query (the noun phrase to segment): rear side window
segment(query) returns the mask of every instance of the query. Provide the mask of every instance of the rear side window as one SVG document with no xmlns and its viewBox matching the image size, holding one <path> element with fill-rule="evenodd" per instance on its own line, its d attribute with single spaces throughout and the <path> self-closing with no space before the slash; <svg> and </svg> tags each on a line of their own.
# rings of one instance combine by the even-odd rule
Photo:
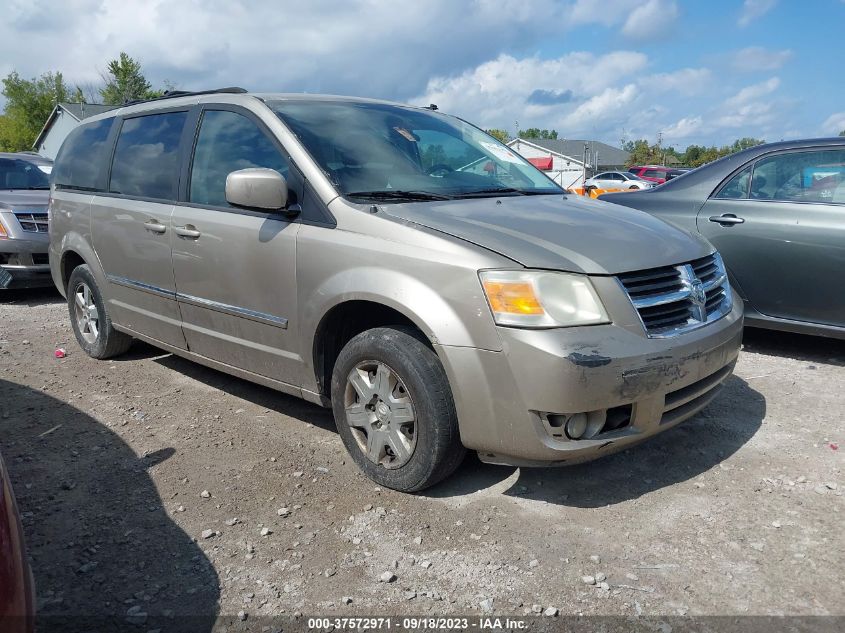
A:
<svg viewBox="0 0 845 633">
<path fill-rule="evenodd" d="M 642 176 L 653 178 L 660 178 L 664 177 L 665 172 L 658 170 L 645 170 Z"/>
<path fill-rule="evenodd" d="M 236 112 L 209 110 L 203 114 L 192 165 L 189 200 L 194 203 L 211 206 L 230 206 L 225 197 L 225 184 L 228 173 L 247 168 L 267 168 L 275 170 L 287 178 L 288 174 L 287 162 L 276 146 L 252 120 Z"/>
<path fill-rule="evenodd" d="M 109 188 L 109 192 L 141 197 L 170 200 L 176 199 L 179 173 L 179 147 L 181 135 L 187 116 L 187 112 L 171 112 L 142 116 L 124 120 L 118 139 L 113 161 Z"/>
<path fill-rule="evenodd" d="M 750 182 L 751 171 L 752 167 L 748 166 L 732 177 L 718 192 L 715 197 L 718 199 L 746 199 L 748 196 L 748 189 Z"/>
<path fill-rule="evenodd" d="M 109 118 L 81 125 L 73 130 L 63 143 L 57 156 L 51 175 L 53 183 L 58 187 L 91 191 L 96 191 L 100 186 L 101 169 L 104 165 L 108 149 L 107 140 L 114 118 Z"/>
</svg>

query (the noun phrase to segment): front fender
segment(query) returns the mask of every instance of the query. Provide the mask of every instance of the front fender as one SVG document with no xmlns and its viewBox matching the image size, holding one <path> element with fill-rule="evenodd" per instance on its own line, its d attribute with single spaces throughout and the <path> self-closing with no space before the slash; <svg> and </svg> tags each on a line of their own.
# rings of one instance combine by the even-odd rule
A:
<svg viewBox="0 0 845 633">
<path fill-rule="evenodd" d="M 345 302 L 358 300 L 378 303 L 394 309 L 407 317 L 436 345 L 466 346 L 497 351 L 501 350 L 501 341 L 497 333 L 479 283 L 452 282 L 448 285 L 467 287 L 461 288 L 458 302 L 448 300 L 442 289 L 436 289 L 417 278 L 401 271 L 374 267 L 358 267 L 344 270 L 330 277 L 317 287 L 303 308 L 303 331 L 311 333 L 311 341 L 323 316 L 333 308 Z M 451 287 L 452 295 L 459 288 Z M 472 308 L 466 304 L 478 304 Z"/>
</svg>

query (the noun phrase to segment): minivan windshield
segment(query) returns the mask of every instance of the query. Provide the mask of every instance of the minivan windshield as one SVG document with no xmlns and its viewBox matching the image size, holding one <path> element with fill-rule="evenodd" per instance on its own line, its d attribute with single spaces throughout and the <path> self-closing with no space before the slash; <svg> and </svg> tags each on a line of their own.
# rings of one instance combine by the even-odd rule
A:
<svg viewBox="0 0 845 633">
<path fill-rule="evenodd" d="M 12 158 L 0 158 L 0 190 L 28 189 L 49 190 L 49 176 L 33 162 L 24 159 Z"/>
<path fill-rule="evenodd" d="M 285 101 L 272 101 L 268 104 L 299 139 L 344 197 L 392 201 L 417 201 L 507 195 L 560 194 L 563 190 L 521 156 L 489 135 L 459 119 L 426 109 L 378 103 L 297 99 Z"/>
</svg>

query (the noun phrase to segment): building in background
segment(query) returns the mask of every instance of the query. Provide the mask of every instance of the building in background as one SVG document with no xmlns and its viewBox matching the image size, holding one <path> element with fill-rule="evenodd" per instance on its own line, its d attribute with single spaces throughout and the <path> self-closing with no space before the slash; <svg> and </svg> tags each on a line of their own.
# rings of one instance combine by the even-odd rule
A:
<svg viewBox="0 0 845 633">
<path fill-rule="evenodd" d="M 597 172 L 611 170 L 624 170 L 629 157 L 628 152 L 601 142 L 588 140 L 536 139 L 526 139 L 516 138 L 506 144 L 531 162 L 564 188 L 574 188 L 583 186 L 585 171 L 585 143 L 586 145 L 586 178 L 589 178 Z"/>
<path fill-rule="evenodd" d="M 33 148 L 37 153 L 54 160 L 61 145 L 70 132 L 85 119 L 116 108 L 117 106 L 97 104 L 73 103 L 59 103 L 53 110 L 44 126 L 35 141 Z"/>
</svg>

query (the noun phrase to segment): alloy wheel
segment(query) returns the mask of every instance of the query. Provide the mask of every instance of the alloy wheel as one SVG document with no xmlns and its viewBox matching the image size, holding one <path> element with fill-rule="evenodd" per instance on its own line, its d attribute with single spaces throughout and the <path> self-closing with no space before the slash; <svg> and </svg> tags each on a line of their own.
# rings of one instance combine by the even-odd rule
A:
<svg viewBox="0 0 845 633">
<path fill-rule="evenodd" d="M 100 328 L 98 310 L 91 289 L 86 283 L 82 282 L 76 288 L 74 295 L 74 309 L 76 321 L 79 331 L 86 342 L 90 344 L 95 344 L 99 336 Z"/>
</svg>

